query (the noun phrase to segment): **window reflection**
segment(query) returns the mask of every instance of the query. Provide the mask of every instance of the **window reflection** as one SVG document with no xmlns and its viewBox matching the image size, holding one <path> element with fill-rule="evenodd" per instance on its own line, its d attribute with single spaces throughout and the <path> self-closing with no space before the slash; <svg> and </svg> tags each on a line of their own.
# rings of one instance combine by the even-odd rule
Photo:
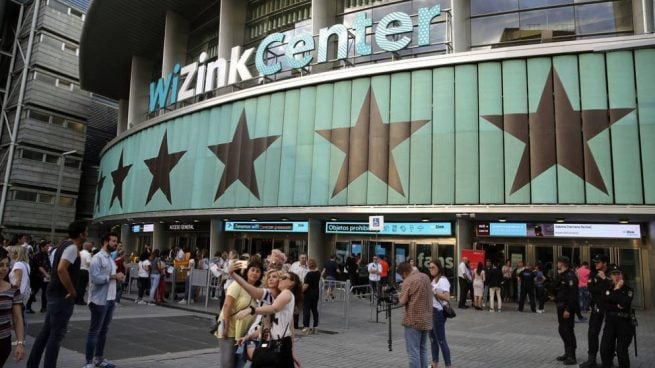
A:
<svg viewBox="0 0 655 368">
<path fill-rule="evenodd" d="M 623 1 L 621 2 L 604 3 L 583 5 L 576 7 L 576 32 L 580 34 L 607 33 L 633 31 L 632 14 L 632 6 L 630 2 Z"/>
<path fill-rule="evenodd" d="M 485 0 L 471 0 L 471 13 L 473 16 L 494 13 L 516 10 L 518 10 L 518 0 L 491 0 L 493 1 Z"/>
<path fill-rule="evenodd" d="M 508 40 L 502 36 L 511 33 L 511 30 L 518 30 L 519 26 L 519 17 L 517 12 L 510 14 L 471 19 L 471 26 L 473 31 L 471 36 L 473 45 L 484 45 L 507 41 Z"/>
</svg>

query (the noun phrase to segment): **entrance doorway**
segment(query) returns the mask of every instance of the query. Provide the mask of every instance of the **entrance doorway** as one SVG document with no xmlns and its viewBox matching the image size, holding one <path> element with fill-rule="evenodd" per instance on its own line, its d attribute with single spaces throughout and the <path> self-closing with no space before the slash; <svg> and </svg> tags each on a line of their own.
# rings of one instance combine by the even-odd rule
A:
<svg viewBox="0 0 655 368">
<path fill-rule="evenodd" d="M 247 253 L 250 255 L 259 254 L 263 257 L 270 255 L 273 249 L 278 249 L 286 254 L 288 261 L 293 261 L 297 260 L 300 254 L 307 254 L 307 239 L 292 237 L 294 238 L 289 238 L 284 235 L 280 236 L 263 237 L 260 233 L 252 237 L 245 234 L 244 234 L 234 239 L 234 249 L 240 254 Z"/>
</svg>

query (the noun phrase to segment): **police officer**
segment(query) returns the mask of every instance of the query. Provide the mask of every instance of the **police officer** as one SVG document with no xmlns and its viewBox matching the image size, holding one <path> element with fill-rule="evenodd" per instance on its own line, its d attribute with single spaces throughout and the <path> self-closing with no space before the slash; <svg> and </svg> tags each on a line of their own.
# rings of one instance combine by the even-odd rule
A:
<svg viewBox="0 0 655 368">
<path fill-rule="evenodd" d="M 594 264 L 594 270 L 588 281 L 588 287 L 591 297 L 591 313 L 589 318 L 588 341 L 588 360 L 580 365 L 580 368 L 593 368 L 597 367 L 596 358 L 599 348 L 599 336 L 605 314 L 605 305 L 604 303 L 605 293 L 611 286 L 611 281 L 608 275 L 609 256 L 602 254 L 595 256 L 593 260 Z"/>
<path fill-rule="evenodd" d="M 574 331 L 575 322 L 574 320 L 576 312 L 579 307 L 578 284 L 578 279 L 575 273 L 570 267 L 570 259 L 564 255 L 557 258 L 557 267 L 559 275 L 559 283 L 556 298 L 558 322 L 559 326 L 558 330 L 564 344 L 565 354 L 556 358 L 561 361 L 566 365 L 577 365 L 576 356 L 577 343 Z"/>
<path fill-rule="evenodd" d="M 633 297 L 633 290 L 624 283 L 624 276 L 622 270 L 615 265 L 610 267 L 611 287 L 605 291 L 605 300 L 606 318 L 601 343 L 601 356 L 603 368 L 609 368 L 613 367 L 613 360 L 615 350 L 618 360 L 619 368 L 630 368 L 628 349 L 632 341 L 634 330 L 631 317 L 631 304 Z"/>
</svg>

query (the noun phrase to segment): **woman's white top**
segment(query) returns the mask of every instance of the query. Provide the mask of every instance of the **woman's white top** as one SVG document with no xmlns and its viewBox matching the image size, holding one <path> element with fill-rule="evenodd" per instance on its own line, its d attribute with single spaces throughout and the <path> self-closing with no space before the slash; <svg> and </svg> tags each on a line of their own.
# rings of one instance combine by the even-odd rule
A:
<svg viewBox="0 0 655 368">
<path fill-rule="evenodd" d="M 432 284 L 433 294 L 437 292 L 441 293 L 450 291 L 450 284 L 448 280 L 445 276 L 441 276 L 438 281 L 433 280 L 431 286 Z M 443 310 L 443 305 L 448 304 L 448 301 L 442 300 L 438 300 L 435 295 L 432 302 L 433 308 L 439 310 Z"/>
<path fill-rule="evenodd" d="M 282 310 L 275 314 L 271 330 L 271 340 L 277 340 L 292 335 L 293 325 L 293 314 L 295 303 L 295 298 L 293 294 L 289 290 L 285 290 L 281 293 L 289 293 L 290 299 L 288 303 L 284 306 Z"/>
</svg>

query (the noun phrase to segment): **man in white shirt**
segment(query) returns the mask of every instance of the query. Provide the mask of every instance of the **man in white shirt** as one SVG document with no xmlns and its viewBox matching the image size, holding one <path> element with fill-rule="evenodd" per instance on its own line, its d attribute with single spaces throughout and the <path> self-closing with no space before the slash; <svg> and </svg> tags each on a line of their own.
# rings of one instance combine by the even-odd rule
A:
<svg viewBox="0 0 655 368">
<path fill-rule="evenodd" d="M 303 283 L 305 277 L 309 270 L 307 263 L 307 257 L 305 254 L 301 254 L 298 261 L 294 262 L 289 269 L 289 272 L 292 272 L 299 276 L 301 283 Z"/>
<path fill-rule="evenodd" d="M 379 291 L 381 275 L 382 270 L 380 265 L 378 261 L 378 256 L 373 256 L 372 262 L 368 264 L 367 268 L 369 275 L 369 282 L 371 286 L 372 292 L 376 298 L 379 294 Z"/>
<path fill-rule="evenodd" d="M 184 251 L 181 247 L 177 247 L 177 251 L 176 258 L 178 261 L 181 261 L 185 259 L 185 255 Z"/>
<path fill-rule="evenodd" d="M 81 305 L 85 305 L 84 298 L 85 292 L 89 282 L 89 270 L 92 258 L 91 250 L 93 247 L 93 242 L 85 242 L 82 249 L 79 254 L 80 258 L 80 273 L 79 282 L 77 286 L 77 295 L 76 304 Z"/>
<path fill-rule="evenodd" d="M 466 305 L 466 299 L 468 294 L 471 289 L 472 283 L 472 276 L 471 272 L 469 268 L 469 261 L 467 257 L 463 257 L 461 262 L 458 267 L 458 276 L 459 288 L 460 294 L 458 308 L 468 308 Z"/>
<path fill-rule="evenodd" d="M 28 242 L 28 236 L 25 234 L 19 234 L 18 236 L 18 240 L 17 244 L 21 244 L 22 247 L 26 247 L 28 249 L 28 253 L 31 254 L 33 252 L 33 248 Z"/>
</svg>

